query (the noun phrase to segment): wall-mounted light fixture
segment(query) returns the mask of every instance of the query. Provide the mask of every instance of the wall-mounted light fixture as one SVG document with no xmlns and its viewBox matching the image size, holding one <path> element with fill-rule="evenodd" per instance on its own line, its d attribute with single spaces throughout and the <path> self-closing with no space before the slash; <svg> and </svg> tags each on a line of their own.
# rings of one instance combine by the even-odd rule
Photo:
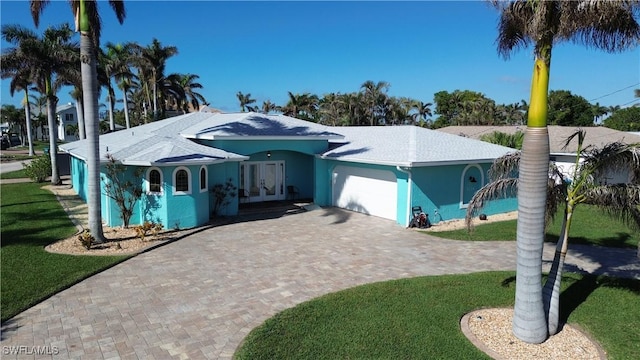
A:
<svg viewBox="0 0 640 360">
<path fill-rule="evenodd" d="M 476 183 L 477 181 L 475 177 L 474 176 L 470 176 L 469 179 L 470 182 L 472 183 Z"/>
<path fill-rule="evenodd" d="M 269 150 L 267 153 L 267 158 L 270 159 L 271 157 L 271 153 Z"/>
</svg>

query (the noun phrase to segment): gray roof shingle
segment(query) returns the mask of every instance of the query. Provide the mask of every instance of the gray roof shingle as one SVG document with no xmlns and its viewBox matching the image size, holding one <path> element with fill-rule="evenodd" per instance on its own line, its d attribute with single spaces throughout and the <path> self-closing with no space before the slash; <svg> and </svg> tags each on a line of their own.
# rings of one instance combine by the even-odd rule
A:
<svg viewBox="0 0 640 360">
<path fill-rule="evenodd" d="M 640 136 L 604 127 L 599 126 L 597 127 L 582 127 L 581 129 L 586 131 L 586 134 L 584 146 L 590 146 L 601 147 L 607 144 L 618 141 L 629 144 L 634 143 L 640 143 Z M 451 126 L 437 129 L 437 131 L 461 136 L 473 139 L 477 139 L 486 134 L 490 134 L 496 131 L 508 134 L 513 134 L 519 131 L 525 131 L 527 126 Z M 550 154 L 575 154 L 577 151 L 577 139 L 574 139 L 565 149 L 566 139 L 579 128 L 567 126 L 548 126 L 550 149 Z"/>
<path fill-rule="evenodd" d="M 330 139 L 343 138 L 338 132 L 329 131 L 327 126 L 321 125 L 287 116 L 283 115 L 270 115 L 251 112 L 248 113 L 214 114 L 203 121 L 199 123 L 184 129 L 180 133 L 186 138 L 209 139 L 217 139 L 221 138 L 230 139 L 246 139 L 246 137 L 251 137 L 289 139 L 301 138 L 310 139 Z"/>
<path fill-rule="evenodd" d="M 179 132 L 185 128 L 202 121 L 213 114 L 209 113 L 190 113 L 171 118 L 100 136 L 100 159 L 105 162 L 107 154 L 113 155 L 115 159 L 125 164 L 145 166 L 155 165 L 184 164 L 205 164 L 233 160 L 238 161 L 247 159 L 247 157 L 196 143 L 180 136 Z M 82 159 L 87 159 L 89 141 L 81 140 L 59 146 L 62 150 Z"/>
<path fill-rule="evenodd" d="M 361 127 L 335 127 L 331 130 L 345 135 L 345 141 L 333 141 L 332 148 L 321 156 L 323 158 L 347 161 L 412 167 L 467 163 L 472 162 L 491 162 L 495 159 L 515 150 L 510 148 L 475 140 L 460 137 L 414 126 L 384 126 L 376 127 L 365 126 Z"/>
</svg>

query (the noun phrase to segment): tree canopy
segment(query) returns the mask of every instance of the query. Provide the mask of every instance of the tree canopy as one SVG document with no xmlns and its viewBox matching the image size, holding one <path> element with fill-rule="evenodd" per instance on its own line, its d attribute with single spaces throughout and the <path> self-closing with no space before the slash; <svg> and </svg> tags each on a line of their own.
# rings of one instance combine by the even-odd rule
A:
<svg viewBox="0 0 640 360">
<path fill-rule="evenodd" d="M 640 131 L 640 107 L 629 107 L 622 109 L 618 110 L 606 119 L 604 121 L 604 126 L 613 129 L 621 131 Z"/>
</svg>

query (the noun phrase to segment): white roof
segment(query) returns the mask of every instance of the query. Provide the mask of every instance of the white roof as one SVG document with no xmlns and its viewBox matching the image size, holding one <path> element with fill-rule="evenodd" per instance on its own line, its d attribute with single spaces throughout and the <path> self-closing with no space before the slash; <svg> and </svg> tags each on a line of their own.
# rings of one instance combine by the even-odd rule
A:
<svg viewBox="0 0 640 360">
<path fill-rule="evenodd" d="M 124 164 L 146 166 L 156 165 L 195 164 L 208 164 L 217 162 L 246 160 L 248 157 L 203 145 L 198 144 L 192 141 L 179 136 L 179 132 L 184 128 L 192 125 L 211 115 L 210 113 L 192 113 L 178 116 L 160 121 L 106 134 L 100 136 L 100 159 L 105 163 L 107 154 L 113 155 L 116 160 L 120 161 Z M 61 145 L 62 150 L 82 159 L 87 158 L 89 144 L 87 140 L 81 140 Z"/>
<path fill-rule="evenodd" d="M 329 131 L 329 127 L 283 115 L 272 115 L 250 112 L 246 113 L 215 113 L 198 123 L 184 129 L 180 133 L 183 137 L 197 139 L 226 139 L 245 140 L 258 138 L 263 140 L 270 139 L 276 139 L 280 140 L 291 139 L 338 139 L 344 137 L 337 132 Z"/>
<path fill-rule="evenodd" d="M 415 126 L 381 126 L 335 127 L 331 130 L 345 135 L 345 142 L 333 141 L 334 147 L 320 157 L 328 159 L 386 165 L 395 165 L 411 167 L 459 164 L 474 162 L 483 163 L 492 161 L 508 153 L 516 151 L 515 149 L 448 134 Z"/>
<path fill-rule="evenodd" d="M 329 140 L 329 150 L 317 156 L 325 159 L 395 166 L 412 167 L 491 162 L 495 159 L 515 150 L 510 148 L 414 126 L 386 126 L 330 127 L 282 115 L 269 115 L 254 113 L 218 113 L 194 112 L 100 136 L 100 157 L 104 163 L 108 153 L 124 164 L 144 166 L 207 164 L 228 161 L 243 161 L 249 157 L 196 143 L 195 139 L 269 140 Z M 62 150 L 86 160 L 88 152 L 88 140 L 81 140 L 59 146 Z"/>
</svg>

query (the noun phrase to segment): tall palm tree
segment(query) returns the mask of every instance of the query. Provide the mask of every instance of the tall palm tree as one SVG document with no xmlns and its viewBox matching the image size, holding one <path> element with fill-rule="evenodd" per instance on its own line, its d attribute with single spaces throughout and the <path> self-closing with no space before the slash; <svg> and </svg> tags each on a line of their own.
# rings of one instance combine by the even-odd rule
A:
<svg viewBox="0 0 640 360">
<path fill-rule="evenodd" d="M 73 90 L 69 93 L 76 102 L 76 110 L 78 121 L 77 127 L 78 133 L 79 140 L 86 139 L 86 134 L 84 116 L 84 107 L 82 101 L 83 101 L 83 97 L 81 85 L 79 86 L 74 86 Z"/>
<path fill-rule="evenodd" d="M 159 112 L 158 105 L 158 101 L 160 97 L 159 90 L 159 86 L 165 79 L 165 73 L 166 61 L 171 57 L 179 53 L 176 46 L 163 46 L 158 39 L 154 38 L 151 44 L 145 47 L 133 43 L 138 59 L 137 63 L 139 67 L 138 74 L 146 83 L 151 85 L 153 109 L 153 117 L 154 121 L 158 120 Z"/>
<path fill-rule="evenodd" d="M 30 156 L 34 155 L 31 115 L 31 110 L 29 88 L 32 84 L 30 77 L 31 68 L 26 60 L 22 55 L 17 48 L 9 48 L 2 56 L 0 60 L 3 66 L 0 70 L 2 79 L 11 78 L 10 85 L 10 95 L 13 96 L 16 90 L 24 90 L 24 98 L 23 102 L 25 114 L 27 138 Z M 5 29 L 10 32 L 9 28 L 3 27 L 2 32 L 2 38 L 9 42 L 5 34 Z"/>
<path fill-rule="evenodd" d="M 30 69 L 28 75 L 35 84 L 39 92 L 47 96 L 47 113 L 49 133 L 49 144 L 52 169 L 51 180 L 52 184 L 59 184 L 60 180 L 57 164 L 57 132 L 56 109 L 58 99 L 56 95 L 57 90 L 55 80 L 56 75 L 60 72 L 74 64 L 78 53 L 78 45 L 70 40 L 73 33 L 67 23 L 59 26 L 50 27 L 44 31 L 41 38 L 32 31 L 18 25 L 3 28 L 3 35 L 8 42 L 19 44 L 20 57 Z"/>
<path fill-rule="evenodd" d="M 364 94 L 364 98 L 367 109 L 367 115 L 370 121 L 370 125 L 379 125 L 385 123 L 386 119 L 388 100 L 387 92 L 390 86 L 389 82 L 381 81 L 376 83 L 370 80 L 367 80 L 360 86 Z"/>
<path fill-rule="evenodd" d="M 275 104 L 273 103 L 269 100 L 264 100 L 262 106 L 262 111 L 264 114 L 268 114 L 273 111 L 278 111 L 279 109 L 279 107 Z"/>
<path fill-rule="evenodd" d="M 570 1 L 493 1 L 493 5 L 500 11 L 497 42 L 499 54 L 507 58 L 516 49 L 533 45 L 535 58 L 533 71 L 528 119 L 519 170 L 517 244 L 516 291 L 513 326 L 513 334 L 527 343 L 540 343 L 548 338 L 549 332 L 542 296 L 541 272 L 542 268 L 542 252 L 544 237 L 546 195 L 549 151 L 549 140 L 547 128 L 547 105 L 550 63 L 553 46 L 562 41 L 574 41 L 609 52 L 622 51 L 628 47 L 637 45 L 640 34 L 640 28 L 634 17 L 639 1 L 596 1 L 592 0 Z"/>
<path fill-rule="evenodd" d="M 96 63 L 101 29 L 101 23 L 96 2 L 87 0 L 70 0 L 70 6 L 76 20 L 76 31 L 80 31 L 80 57 L 83 91 L 83 103 L 85 110 L 85 115 L 87 138 L 90 144 L 87 158 L 88 176 L 88 189 L 89 227 L 92 235 L 98 243 L 105 241 L 102 228 L 99 141 L 98 96 L 98 87 Z M 35 25 L 39 25 L 39 17 L 50 0 L 30 0 L 32 15 Z M 123 23 L 125 15 L 124 1 L 109 0 L 109 4 L 114 11 L 119 22 Z"/>
<path fill-rule="evenodd" d="M 118 87 L 122 90 L 123 94 L 124 110 L 126 127 L 130 128 L 130 123 L 128 111 L 128 106 L 127 91 L 129 88 L 130 80 L 135 76 L 130 69 L 132 54 L 132 49 L 130 43 L 122 44 L 115 44 L 111 42 L 107 42 L 104 49 L 104 65 L 107 75 L 114 78 Z M 115 100 L 115 93 L 109 79 L 107 88 L 109 92 L 108 98 L 110 102 L 110 127 L 112 131 L 115 130 L 115 125 L 113 122 L 113 107 Z"/>
<path fill-rule="evenodd" d="M 245 94 L 239 91 L 238 91 L 236 95 L 240 104 L 241 112 L 251 111 L 249 109 L 249 105 L 255 103 L 256 101 L 255 99 L 251 98 L 251 94 L 249 93 Z"/>
<path fill-rule="evenodd" d="M 415 114 L 416 118 L 414 121 L 419 124 L 423 124 L 427 121 L 427 117 L 431 117 L 432 116 L 432 112 L 431 107 L 433 104 L 429 102 L 416 101 L 414 107 L 415 105 L 416 112 Z"/>
<path fill-rule="evenodd" d="M 182 97 L 177 99 L 177 106 L 185 113 L 189 112 L 190 108 L 197 112 L 200 107 L 200 104 L 207 102 L 203 95 L 195 91 L 197 89 L 201 89 L 204 87 L 198 82 L 199 76 L 194 74 L 176 74 L 178 73 L 167 76 L 178 85 L 181 90 Z"/>
<path fill-rule="evenodd" d="M 300 93 L 293 94 L 292 92 L 288 91 L 289 100 L 286 105 L 282 107 L 284 115 L 295 117 L 302 119 L 311 121 L 315 120 L 316 115 L 320 101 L 317 95 L 309 93 L 298 94 Z"/>
<path fill-rule="evenodd" d="M 550 335 L 556 334 L 559 329 L 560 310 L 559 306 L 560 288 L 564 263 L 568 247 L 569 234 L 573 215 L 577 206 L 584 203 L 600 207 L 604 213 L 617 219 L 621 219 L 628 225 L 640 230 L 640 180 L 638 176 L 640 169 L 640 144 L 625 144 L 618 142 L 611 143 L 599 148 L 584 148 L 585 131 L 579 130 L 568 138 L 566 144 L 577 140 L 577 150 L 575 164 L 570 174 L 563 174 L 554 164 L 550 162 L 546 186 L 545 224 L 549 224 L 549 220 L 555 216 L 559 209 L 563 208 L 563 220 L 554 258 L 548 278 L 543 288 L 543 302 L 548 318 Z M 479 190 L 469 203 L 466 219 L 468 225 L 488 200 L 495 199 L 510 193 L 521 186 L 517 176 L 522 154 L 516 152 L 497 159 L 489 170 L 492 181 Z M 621 171 L 629 174 L 629 182 L 624 184 L 610 184 L 606 182 L 607 175 Z"/>
</svg>

